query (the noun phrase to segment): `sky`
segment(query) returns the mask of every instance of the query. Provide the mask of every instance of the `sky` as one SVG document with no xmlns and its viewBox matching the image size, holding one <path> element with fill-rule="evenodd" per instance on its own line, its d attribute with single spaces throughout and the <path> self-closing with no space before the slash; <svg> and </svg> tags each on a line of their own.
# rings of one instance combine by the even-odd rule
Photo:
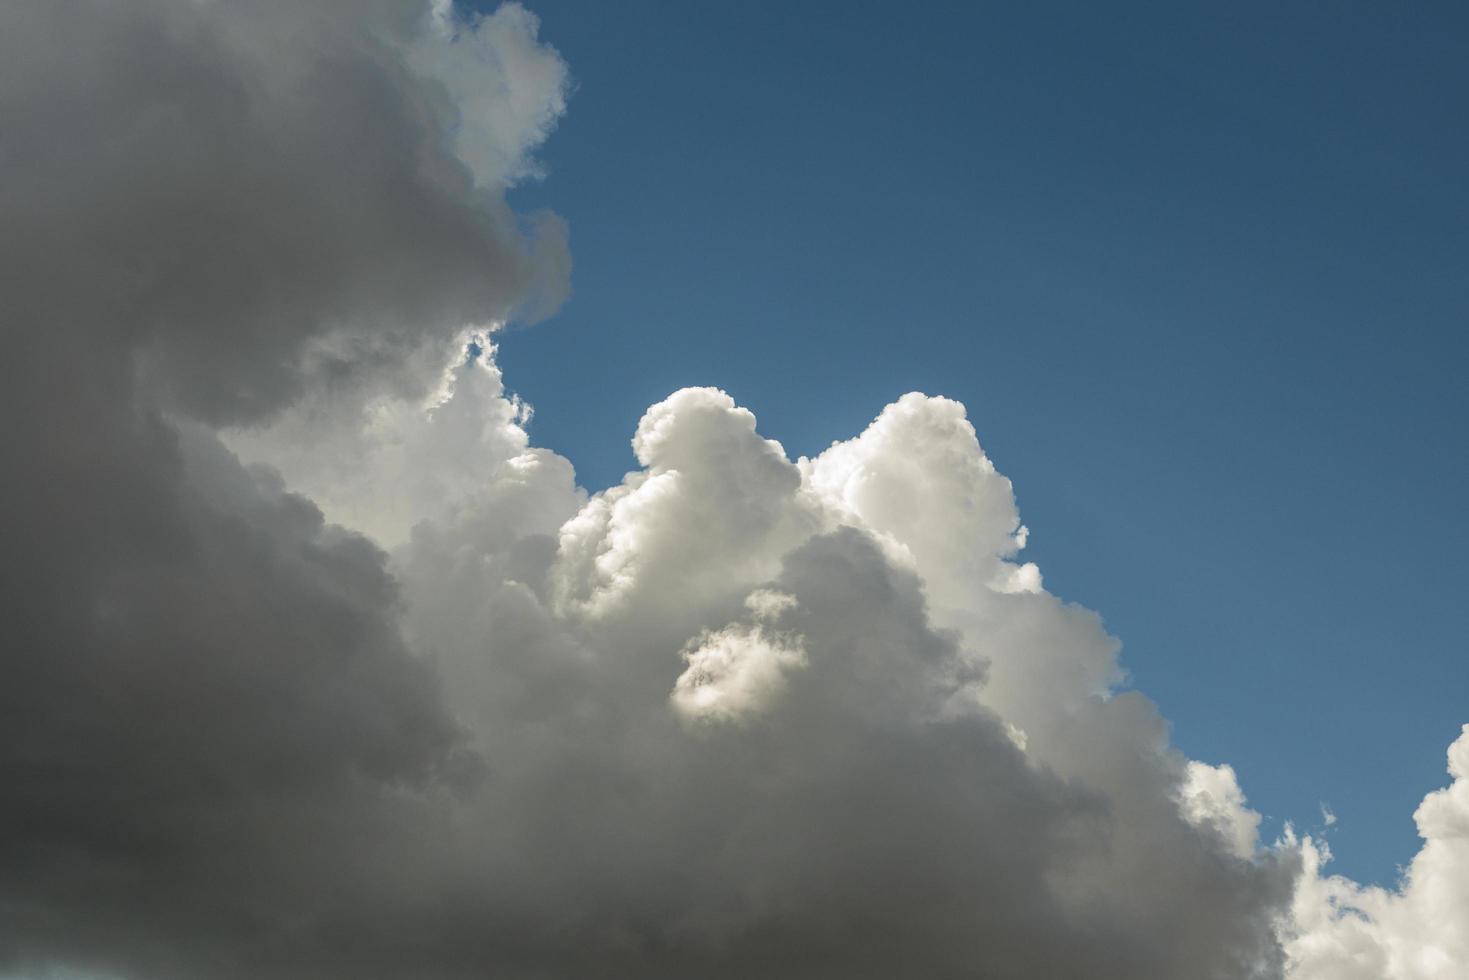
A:
<svg viewBox="0 0 1469 980">
<path fill-rule="evenodd" d="M 1395 22 L 1345 8 L 1327 24 L 1233 6 L 1218 22 L 1160 9 L 968 8 L 901 18 L 880 7 L 457 6 L 449 0 L 60 1 L 0 6 L 0 279 L 4 547 L 0 589 L 0 980 L 428 980 L 688 977 L 1177 980 L 1461 980 L 1469 966 L 1469 722 L 1461 697 L 1464 516 L 1453 507 L 1463 393 L 1451 383 L 1465 288 L 1449 275 L 1462 250 L 1462 26 L 1426 7 Z"/>
<path fill-rule="evenodd" d="M 634 463 L 625 438 L 646 405 L 689 382 L 731 391 L 793 455 L 818 453 L 909 389 L 965 402 L 985 448 L 1015 483 L 1034 559 L 1057 594 L 1102 612 L 1135 684 L 1163 705 L 1181 747 L 1203 759 L 1234 764 L 1267 826 L 1318 825 L 1323 802 L 1339 817 L 1330 833 L 1340 871 L 1386 884 L 1417 848 L 1411 809 L 1442 777 L 1438 752 L 1469 711 L 1469 516 L 1466 512 L 1469 326 L 1469 15 L 1461 4 L 1333 5 L 1120 3 L 933 4 L 902 11 L 881 4 L 614 4 L 546 0 L 533 6 L 576 79 L 571 111 L 542 152 L 546 181 L 516 189 L 511 199 L 553 207 L 570 222 L 575 268 L 570 301 L 549 323 L 505 335 L 501 356 L 510 386 L 536 407 L 532 435 L 571 458 L 589 489 L 614 484 Z"/>
</svg>

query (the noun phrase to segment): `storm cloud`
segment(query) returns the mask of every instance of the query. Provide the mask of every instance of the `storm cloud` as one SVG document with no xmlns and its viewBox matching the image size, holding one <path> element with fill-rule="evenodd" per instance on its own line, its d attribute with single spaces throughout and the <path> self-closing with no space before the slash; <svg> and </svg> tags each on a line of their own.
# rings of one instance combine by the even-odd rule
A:
<svg viewBox="0 0 1469 980">
<path fill-rule="evenodd" d="M 910 393 L 815 459 L 792 459 L 722 390 L 684 388 L 648 410 L 632 438 L 640 468 L 615 487 L 589 495 L 567 460 L 530 444 L 526 406 L 508 394 L 495 360 L 495 330 L 551 311 L 567 291 L 566 229 L 555 216 L 514 214 L 504 189 L 540 173 L 533 153 L 567 107 L 569 70 L 521 6 L 469 17 L 442 3 L 61 2 L 0 7 L 0 256 L 6 335 L 4 620 L 0 622 L 0 974 L 186 978 L 748 977 L 1447 978 L 1464 957 L 1467 743 L 1453 747 L 1453 786 L 1426 800 L 1418 819 L 1428 843 L 1399 893 L 1322 877 L 1323 846 L 1307 838 L 1263 843 L 1232 768 L 1185 759 L 1147 698 L 1119 688 L 1118 645 L 1094 614 L 1051 595 L 1030 563 L 1015 499 L 958 402 Z"/>
</svg>

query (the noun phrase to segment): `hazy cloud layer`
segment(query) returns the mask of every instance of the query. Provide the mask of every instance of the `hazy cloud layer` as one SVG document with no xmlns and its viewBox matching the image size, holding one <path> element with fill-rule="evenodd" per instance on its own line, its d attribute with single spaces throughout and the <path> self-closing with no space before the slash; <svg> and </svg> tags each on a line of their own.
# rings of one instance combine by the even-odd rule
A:
<svg viewBox="0 0 1469 980">
<path fill-rule="evenodd" d="M 1046 593 L 1039 569 L 1016 558 L 1026 542 L 1009 482 L 993 468 L 959 403 L 912 393 L 818 458 L 793 461 L 721 390 L 685 388 L 649 409 L 632 438 L 640 469 L 616 487 L 588 496 L 566 460 L 532 445 L 493 360 L 493 326 L 562 295 L 568 266 L 560 222 L 510 213 L 502 188 L 539 172 L 532 155 L 566 107 L 568 69 L 518 5 L 469 19 L 442 3 L 248 3 L 66 1 L 0 6 L 0 272 L 7 328 L 4 507 L 9 521 L 0 628 L 0 974 L 31 976 L 53 969 L 127 978 L 789 977 L 1228 978 L 1447 980 L 1469 961 L 1469 733 L 1450 750 L 1453 782 L 1418 811 L 1426 844 L 1398 893 L 1321 876 L 1324 847 L 1306 838 L 1263 848 L 1234 770 L 1184 759 L 1146 698 L 1118 691 L 1117 645 L 1094 615 Z"/>
</svg>

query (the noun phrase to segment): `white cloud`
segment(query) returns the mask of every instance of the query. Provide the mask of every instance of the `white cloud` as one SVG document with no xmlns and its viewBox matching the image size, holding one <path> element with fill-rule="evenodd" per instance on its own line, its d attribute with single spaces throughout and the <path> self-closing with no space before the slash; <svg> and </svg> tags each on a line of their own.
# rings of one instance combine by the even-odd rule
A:
<svg viewBox="0 0 1469 980">
<path fill-rule="evenodd" d="M 1257 853 L 1260 814 L 1248 808 L 1233 768 L 1226 764 L 1214 766 L 1191 760 L 1186 765 L 1186 778 L 1181 790 L 1180 799 L 1184 814 L 1194 825 L 1219 834 L 1229 842 L 1234 853 L 1245 860 Z"/>
<path fill-rule="evenodd" d="M 742 583 L 751 587 L 775 574 L 784 551 L 814 530 L 823 517 L 802 486 L 801 475 L 778 444 L 756 434 L 754 416 L 716 388 L 683 389 L 649 409 L 639 424 L 632 446 L 644 469 L 622 484 L 596 496 L 576 518 L 562 527 L 556 585 L 559 610 L 596 618 L 627 607 L 642 593 L 644 601 L 663 605 L 670 616 L 691 608 L 701 594 L 717 595 Z"/>
<path fill-rule="evenodd" d="M 281 472 L 290 486 L 309 495 L 323 510 L 328 519 L 363 532 L 388 549 L 406 542 L 415 523 L 428 518 L 441 518 L 524 469 L 530 460 L 548 455 L 531 447 L 523 425 L 529 408 L 507 394 L 495 362 L 492 330 L 471 330 L 452 343 L 431 372 L 427 364 L 420 370 L 426 375 L 436 373 L 439 381 L 421 398 L 408 399 L 382 391 L 363 397 L 309 397 L 279 414 L 269 427 L 234 428 L 225 435 L 230 446 L 245 458 L 266 463 Z M 564 493 L 574 493 L 567 468 Z"/>
<path fill-rule="evenodd" d="M 452 101 L 454 120 L 450 129 L 456 152 L 483 186 L 499 186 L 542 175 L 542 169 L 530 154 L 545 141 L 565 111 L 570 83 L 568 67 L 556 51 L 538 39 L 539 19 L 519 3 L 503 3 L 490 14 L 463 13 L 449 0 L 433 0 L 425 29 L 409 48 L 408 63 L 416 70 L 444 85 Z"/>
<path fill-rule="evenodd" d="M 976 583 L 1002 583 L 1009 591 L 1037 591 L 1041 576 L 1033 564 L 1018 569 L 1005 560 L 1023 548 L 1027 532 L 1020 524 L 1009 480 L 999 474 L 981 449 L 960 403 L 910 393 L 889 407 L 856 439 L 834 445 L 814 460 L 801 462 L 810 485 L 833 509 L 850 514 L 886 538 L 907 561 L 930 570 L 935 601 L 967 602 L 969 588 Z"/>
<path fill-rule="evenodd" d="M 1301 849 L 1306 869 L 1297 887 L 1288 944 L 1292 980 L 1459 980 L 1469 968 L 1469 728 L 1468 724 L 1449 750 L 1450 786 L 1427 795 L 1414 816 L 1424 844 L 1407 869 L 1399 889 L 1361 886 L 1323 871 L 1331 854 L 1323 842 L 1288 835 L 1287 845 Z"/>
<path fill-rule="evenodd" d="M 774 620 L 798 604 L 789 594 L 761 588 L 746 596 L 745 605 L 755 619 L 754 623 L 734 623 L 715 631 L 705 631 L 687 645 L 681 654 L 688 666 L 675 682 L 671 698 L 675 708 L 685 717 L 697 721 L 730 721 L 759 710 L 784 689 L 786 673 L 807 666 L 806 656 L 800 635 L 773 629 Z"/>
</svg>

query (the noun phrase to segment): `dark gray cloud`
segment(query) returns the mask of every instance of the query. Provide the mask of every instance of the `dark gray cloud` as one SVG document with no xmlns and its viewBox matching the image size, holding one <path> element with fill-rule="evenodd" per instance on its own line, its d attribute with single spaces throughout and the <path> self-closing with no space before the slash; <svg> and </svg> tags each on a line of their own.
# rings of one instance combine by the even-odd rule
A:
<svg viewBox="0 0 1469 980">
<path fill-rule="evenodd" d="M 62 2 L 0 6 L 0 270 L 6 355 L 0 362 L 6 459 L 0 504 L 8 518 L 0 586 L 7 610 L 0 628 L 0 965 L 65 960 L 160 976 L 236 975 L 229 962 L 280 947 L 316 906 L 349 886 L 357 860 L 374 851 L 383 809 L 396 795 L 461 784 L 474 773 L 431 667 L 404 647 L 396 585 L 377 546 L 335 525 L 265 472 L 249 472 L 200 424 L 265 420 L 315 386 L 420 391 L 434 379 L 414 359 L 471 323 L 502 319 L 534 284 L 555 280 L 559 255 L 521 233 L 522 222 L 452 154 L 446 134 L 455 108 L 443 86 L 410 73 L 400 51 L 427 16 L 417 3 L 336 5 L 332 3 Z"/>
<path fill-rule="evenodd" d="M 63 2 L 0 6 L 0 288 L 4 288 L 5 616 L 0 622 L 0 975 L 62 967 L 137 980 L 536 977 L 958 977 L 1236 980 L 1282 976 L 1277 927 L 1298 870 L 1293 852 L 1261 851 L 1230 771 L 1191 764 L 1168 746 L 1164 722 L 1140 695 L 1112 695 L 1117 647 L 1095 618 L 1044 593 L 1037 570 L 1011 561 L 1023 541 L 1013 500 L 955 403 L 908 395 L 859 438 L 796 464 L 720 391 L 688 388 L 649 410 L 633 441 L 643 470 L 588 498 L 563 459 L 531 447 L 488 351 L 466 362 L 463 331 L 556 301 L 568 268 L 560 222 L 512 215 L 501 196 L 563 109 L 566 70 L 518 6 L 472 22 L 420 3 Z"/>
<path fill-rule="evenodd" d="M 143 2 L 120 4 L 62 0 L 53 4 L 9 4 L 3 10 L 4 91 L 0 98 L 7 291 L 25 319 L 41 316 L 69 339 L 61 353 L 116 354 L 158 405 L 212 422 L 258 420 L 296 397 L 314 380 L 341 386 L 359 375 L 383 373 L 412 388 L 403 365 L 429 341 L 450 339 L 465 324 L 503 319 L 531 283 L 544 281 L 517 223 L 491 188 L 480 188 L 449 146 L 453 107 L 441 85 L 410 75 L 400 48 L 424 12 L 412 3 L 358 5 L 347 19 L 336 4 Z M 542 262 L 559 235 L 553 223 L 536 243 Z"/>
</svg>

